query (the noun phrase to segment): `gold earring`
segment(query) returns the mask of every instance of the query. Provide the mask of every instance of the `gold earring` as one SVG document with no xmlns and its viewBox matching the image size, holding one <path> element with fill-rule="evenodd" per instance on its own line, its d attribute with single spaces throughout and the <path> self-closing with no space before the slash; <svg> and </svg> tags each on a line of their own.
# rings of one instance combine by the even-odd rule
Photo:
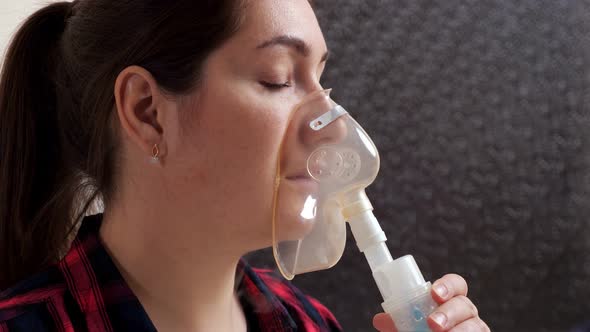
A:
<svg viewBox="0 0 590 332">
<path fill-rule="evenodd" d="M 160 161 L 160 152 L 157 144 L 154 144 L 152 148 L 152 155 L 150 161 L 151 163 L 156 164 Z"/>
</svg>

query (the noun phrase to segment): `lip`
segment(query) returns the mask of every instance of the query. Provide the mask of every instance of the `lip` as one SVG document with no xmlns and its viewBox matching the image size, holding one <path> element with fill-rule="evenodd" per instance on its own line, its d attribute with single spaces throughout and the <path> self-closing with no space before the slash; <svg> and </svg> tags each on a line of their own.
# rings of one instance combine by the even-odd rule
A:
<svg viewBox="0 0 590 332">
<path fill-rule="evenodd" d="M 313 179 L 307 170 L 302 170 L 300 171 L 294 172 L 287 176 L 285 176 L 286 179 L 292 181 L 303 181 L 312 180 L 313 182 Z"/>
<path fill-rule="evenodd" d="M 311 180 L 312 178 L 306 173 L 299 173 L 299 174 L 288 176 L 287 175 L 286 179 L 291 180 Z"/>
<path fill-rule="evenodd" d="M 306 171 L 303 173 L 297 173 L 293 175 L 285 177 L 285 179 L 292 183 L 307 189 L 307 191 L 316 191 L 318 187 L 318 184 L 316 180 L 314 180 Z"/>
</svg>

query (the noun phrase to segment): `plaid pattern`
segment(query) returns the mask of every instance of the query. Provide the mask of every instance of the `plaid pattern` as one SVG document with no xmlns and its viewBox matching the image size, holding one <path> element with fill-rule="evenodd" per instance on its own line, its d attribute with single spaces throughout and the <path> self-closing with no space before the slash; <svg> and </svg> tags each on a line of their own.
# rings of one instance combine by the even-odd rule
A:
<svg viewBox="0 0 590 332">
<path fill-rule="evenodd" d="M 70 332 L 75 331 L 101 332 L 106 331 L 130 331 L 139 332 L 156 330 L 140 303 L 124 280 L 99 240 L 98 236 L 102 215 L 86 217 L 70 250 L 63 260 L 46 271 L 19 283 L 13 287 L 0 293 L 0 332 L 31 331 L 45 332 L 52 331 Z M 237 270 L 237 293 L 247 319 L 248 331 L 341 331 L 341 328 L 332 314 L 316 300 L 307 296 L 288 282 L 278 277 L 269 270 L 253 269 L 241 260 Z"/>
</svg>

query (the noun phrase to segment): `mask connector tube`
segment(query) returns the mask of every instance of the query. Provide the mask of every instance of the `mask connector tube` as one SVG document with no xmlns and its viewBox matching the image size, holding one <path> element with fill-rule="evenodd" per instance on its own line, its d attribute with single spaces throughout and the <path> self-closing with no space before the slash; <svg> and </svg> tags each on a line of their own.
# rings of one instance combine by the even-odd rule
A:
<svg viewBox="0 0 590 332">
<path fill-rule="evenodd" d="M 360 251 L 363 252 L 368 262 L 379 290 L 384 300 L 382 304 L 384 311 L 392 316 L 398 331 L 414 331 L 427 332 L 431 331 L 427 324 L 427 317 L 439 306 L 431 297 L 431 282 L 426 282 L 413 257 L 408 255 L 393 260 L 391 255 L 385 243 L 386 238 L 377 220 L 374 216 L 367 197 L 364 190 L 353 195 L 348 195 L 347 198 L 357 198 L 348 200 L 352 205 L 345 205 L 346 216 Z M 361 202 L 366 200 L 366 204 Z"/>
<path fill-rule="evenodd" d="M 372 212 L 373 208 L 364 190 L 345 195 L 343 201 L 343 215 L 349 224 L 359 250 L 364 253 L 372 271 L 381 265 L 392 261 L 393 259 L 385 243 L 387 239 L 381 227 Z"/>
</svg>

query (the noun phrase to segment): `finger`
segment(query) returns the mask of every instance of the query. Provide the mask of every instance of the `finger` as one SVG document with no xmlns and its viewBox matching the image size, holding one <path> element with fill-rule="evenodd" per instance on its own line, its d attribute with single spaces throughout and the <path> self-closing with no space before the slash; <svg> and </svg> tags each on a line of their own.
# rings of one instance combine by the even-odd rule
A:
<svg viewBox="0 0 590 332">
<path fill-rule="evenodd" d="M 464 322 L 463 322 L 450 330 L 450 332 L 489 332 L 491 331 L 487 324 L 481 320 L 478 316 L 477 318 L 473 318 Z"/>
<path fill-rule="evenodd" d="M 478 311 L 477 309 L 470 299 L 464 296 L 456 296 L 446 302 L 436 309 L 434 313 L 430 315 L 428 320 L 430 325 L 434 331 L 446 331 L 468 320 L 478 317 Z"/>
<path fill-rule="evenodd" d="M 385 313 L 380 313 L 373 317 L 373 324 L 374 328 L 381 332 L 397 332 L 393 321 L 390 315 Z"/>
<path fill-rule="evenodd" d="M 432 287 L 433 292 L 432 292 L 434 300 L 440 304 L 456 296 L 466 296 L 468 292 L 468 288 L 467 283 L 464 278 L 456 274 L 448 274 L 439 279 L 435 281 Z"/>
</svg>

